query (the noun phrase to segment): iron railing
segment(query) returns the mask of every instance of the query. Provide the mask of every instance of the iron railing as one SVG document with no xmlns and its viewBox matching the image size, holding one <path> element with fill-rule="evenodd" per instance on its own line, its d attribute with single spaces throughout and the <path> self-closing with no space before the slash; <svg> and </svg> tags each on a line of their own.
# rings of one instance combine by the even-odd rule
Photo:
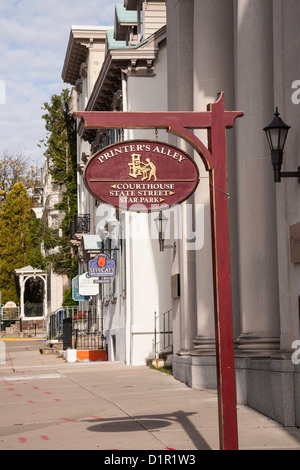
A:
<svg viewBox="0 0 300 470">
<path fill-rule="evenodd" d="M 45 329 L 47 330 L 46 341 L 52 341 L 54 340 L 60 342 L 64 345 L 66 344 L 66 335 L 71 336 L 68 339 L 68 345 L 70 348 L 84 350 L 86 349 L 91 350 L 99 349 L 104 347 L 105 338 L 103 334 L 103 317 L 99 311 L 99 307 L 93 306 L 86 311 L 80 310 L 75 306 L 73 307 L 62 307 L 58 309 L 45 319 Z M 67 328 L 70 328 L 70 333 L 67 333 Z M 71 327 L 66 327 L 68 323 Z"/>
<path fill-rule="evenodd" d="M 63 336 L 63 320 L 70 317 L 73 318 L 78 312 L 78 306 L 63 306 L 58 309 L 50 314 L 48 317 L 44 318 L 44 326 L 43 324 L 45 342 L 47 340 L 61 340 L 62 342 Z"/>
<path fill-rule="evenodd" d="M 154 355 L 156 359 L 161 355 L 171 353 L 173 349 L 173 340 L 172 317 L 172 310 L 170 310 L 158 315 L 154 311 Z"/>
<path fill-rule="evenodd" d="M 90 231 L 90 215 L 88 214 L 78 214 L 76 215 L 75 216 L 74 221 L 71 222 L 70 227 L 70 236 L 71 240 L 73 238 L 75 234 L 89 233 Z"/>
<path fill-rule="evenodd" d="M 42 317 L 44 314 L 44 304 L 42 303 L 25 303 L 24 306 L 24 313 L 25 317 L 34 317 L 38 316 Z"/>
<path fill-rule="evenodd" d="M 73 330 L 75 333 L 75 341 L 74 348 L 80 350 L 88 350 L 103 349 L 104 343 L 105 338 L 103 334 L 103 318 L 99 311 L 99 307 L 91 307 L 88 311 L 82 312 L 85 319 L 76 319 L 76 316 L 73 319 Z M 77 315 L 79 317 L 82 315 Z"/>
</svg>

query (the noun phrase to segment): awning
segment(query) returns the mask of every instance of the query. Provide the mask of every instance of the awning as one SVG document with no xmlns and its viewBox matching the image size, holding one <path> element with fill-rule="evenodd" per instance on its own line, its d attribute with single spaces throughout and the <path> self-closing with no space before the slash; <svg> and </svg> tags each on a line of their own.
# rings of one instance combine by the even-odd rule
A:
<svg viewBox="0 0 300 470">
<path fill-rule="evenodd" d="M 102 248 L 102 242 L 101 238 L 97 235 L 83 235 L 82 239 L 83 243 L 83 249 L 86 251 L 100 251 Z"/>
</svg>

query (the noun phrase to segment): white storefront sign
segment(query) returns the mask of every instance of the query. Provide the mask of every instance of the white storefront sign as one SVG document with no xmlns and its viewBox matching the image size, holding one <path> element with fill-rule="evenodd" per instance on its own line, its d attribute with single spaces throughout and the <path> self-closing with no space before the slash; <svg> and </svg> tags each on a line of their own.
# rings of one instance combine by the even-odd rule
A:
<svg viewBox="0 0 300 470">
<path fill-rule="evenodd" d="M 89 276 L 87 272 L 80 274 L 78 280 L 79 290 L 79 294 L 83 296 L 93 296 L 99 294 L 99 285 L 95 284 L 94 284 L 93 280 L 94 279 Z"/>
</svg>

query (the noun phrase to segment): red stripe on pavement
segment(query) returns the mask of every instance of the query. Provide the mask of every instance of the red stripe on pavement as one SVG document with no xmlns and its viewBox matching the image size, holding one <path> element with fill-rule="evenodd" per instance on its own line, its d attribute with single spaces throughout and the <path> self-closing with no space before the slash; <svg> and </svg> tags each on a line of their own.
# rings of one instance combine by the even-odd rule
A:
<svg viewBox="0 0 300 470">
<path fill-rule="evenodd" d="M 60 419 L 65 420 L 71 422 L 79 422 L 79 421 L 66 418 L 62 418 Z"/>
</svg>

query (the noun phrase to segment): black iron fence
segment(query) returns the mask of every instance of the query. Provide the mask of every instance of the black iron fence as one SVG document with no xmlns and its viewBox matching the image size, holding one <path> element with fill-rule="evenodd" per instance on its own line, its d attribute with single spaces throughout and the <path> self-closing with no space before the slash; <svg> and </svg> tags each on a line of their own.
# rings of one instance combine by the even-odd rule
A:
<svg viewBox="0 0 300 470">
<path fill-rule="evenodd" d="M 73 317 L 78 313 L 78 307 L 71 307 L 67 306 L 65 307 L 61 307 L 55 311 L 51 313 L 51 315 L 44 319 L 44 339 L 49 340 L 55 341 L 53 340 L 63 341 L 63 321 L 67 318 L 71 318 L 71 325 L 73 321 Z"/>
<path fill-rule="evenodd" d="M 25 303 L 24 306 L 24 313 L 26 317 L 33 317 L 40 316 L 42 317 L 44 313 L 44 304 L 42 303 Z"/>
<path fill-rule="evenodd" d="M 72 222 L 71 221 L 70 228 L 70 238 L 72 239 L 76 233 L 80 234 L 85 233 L 89 233 L 90 231 L 90 215 L 88 214 L 77 214 Z"/>
<path fill-rule="evenodd" d="M 84 350 L 94 350 L 104 348 L 104 344 L 105 338 L 103 334 L 103 318 L 98 307 L 92 307 L 86 311 L 79 311 L 78 307 L 62 307 L 50 315 L 45 326 L 48 330 L 47 335 L 47 341 L 56 341 L 62 343 L 64 349 L 70 348 Z"/>
<path fill-rule="evenodd" d="M 75 349 L 82 350 L 93 350 L 104 349 L 105 345 L 104 343 L 105 339 L 104 335 L 102 333 L 98 332 L 89 332 L 83 333 L 77 330 L 75 330 Z"/>
<path fill-rule="evenodd" d="M 154 355 L 157 359 L 159 355 L 172 353 L 173 347 L 173 340 L 172 317 L 172 309 L 161 314 L 154 313 Z"/>
</svg>

